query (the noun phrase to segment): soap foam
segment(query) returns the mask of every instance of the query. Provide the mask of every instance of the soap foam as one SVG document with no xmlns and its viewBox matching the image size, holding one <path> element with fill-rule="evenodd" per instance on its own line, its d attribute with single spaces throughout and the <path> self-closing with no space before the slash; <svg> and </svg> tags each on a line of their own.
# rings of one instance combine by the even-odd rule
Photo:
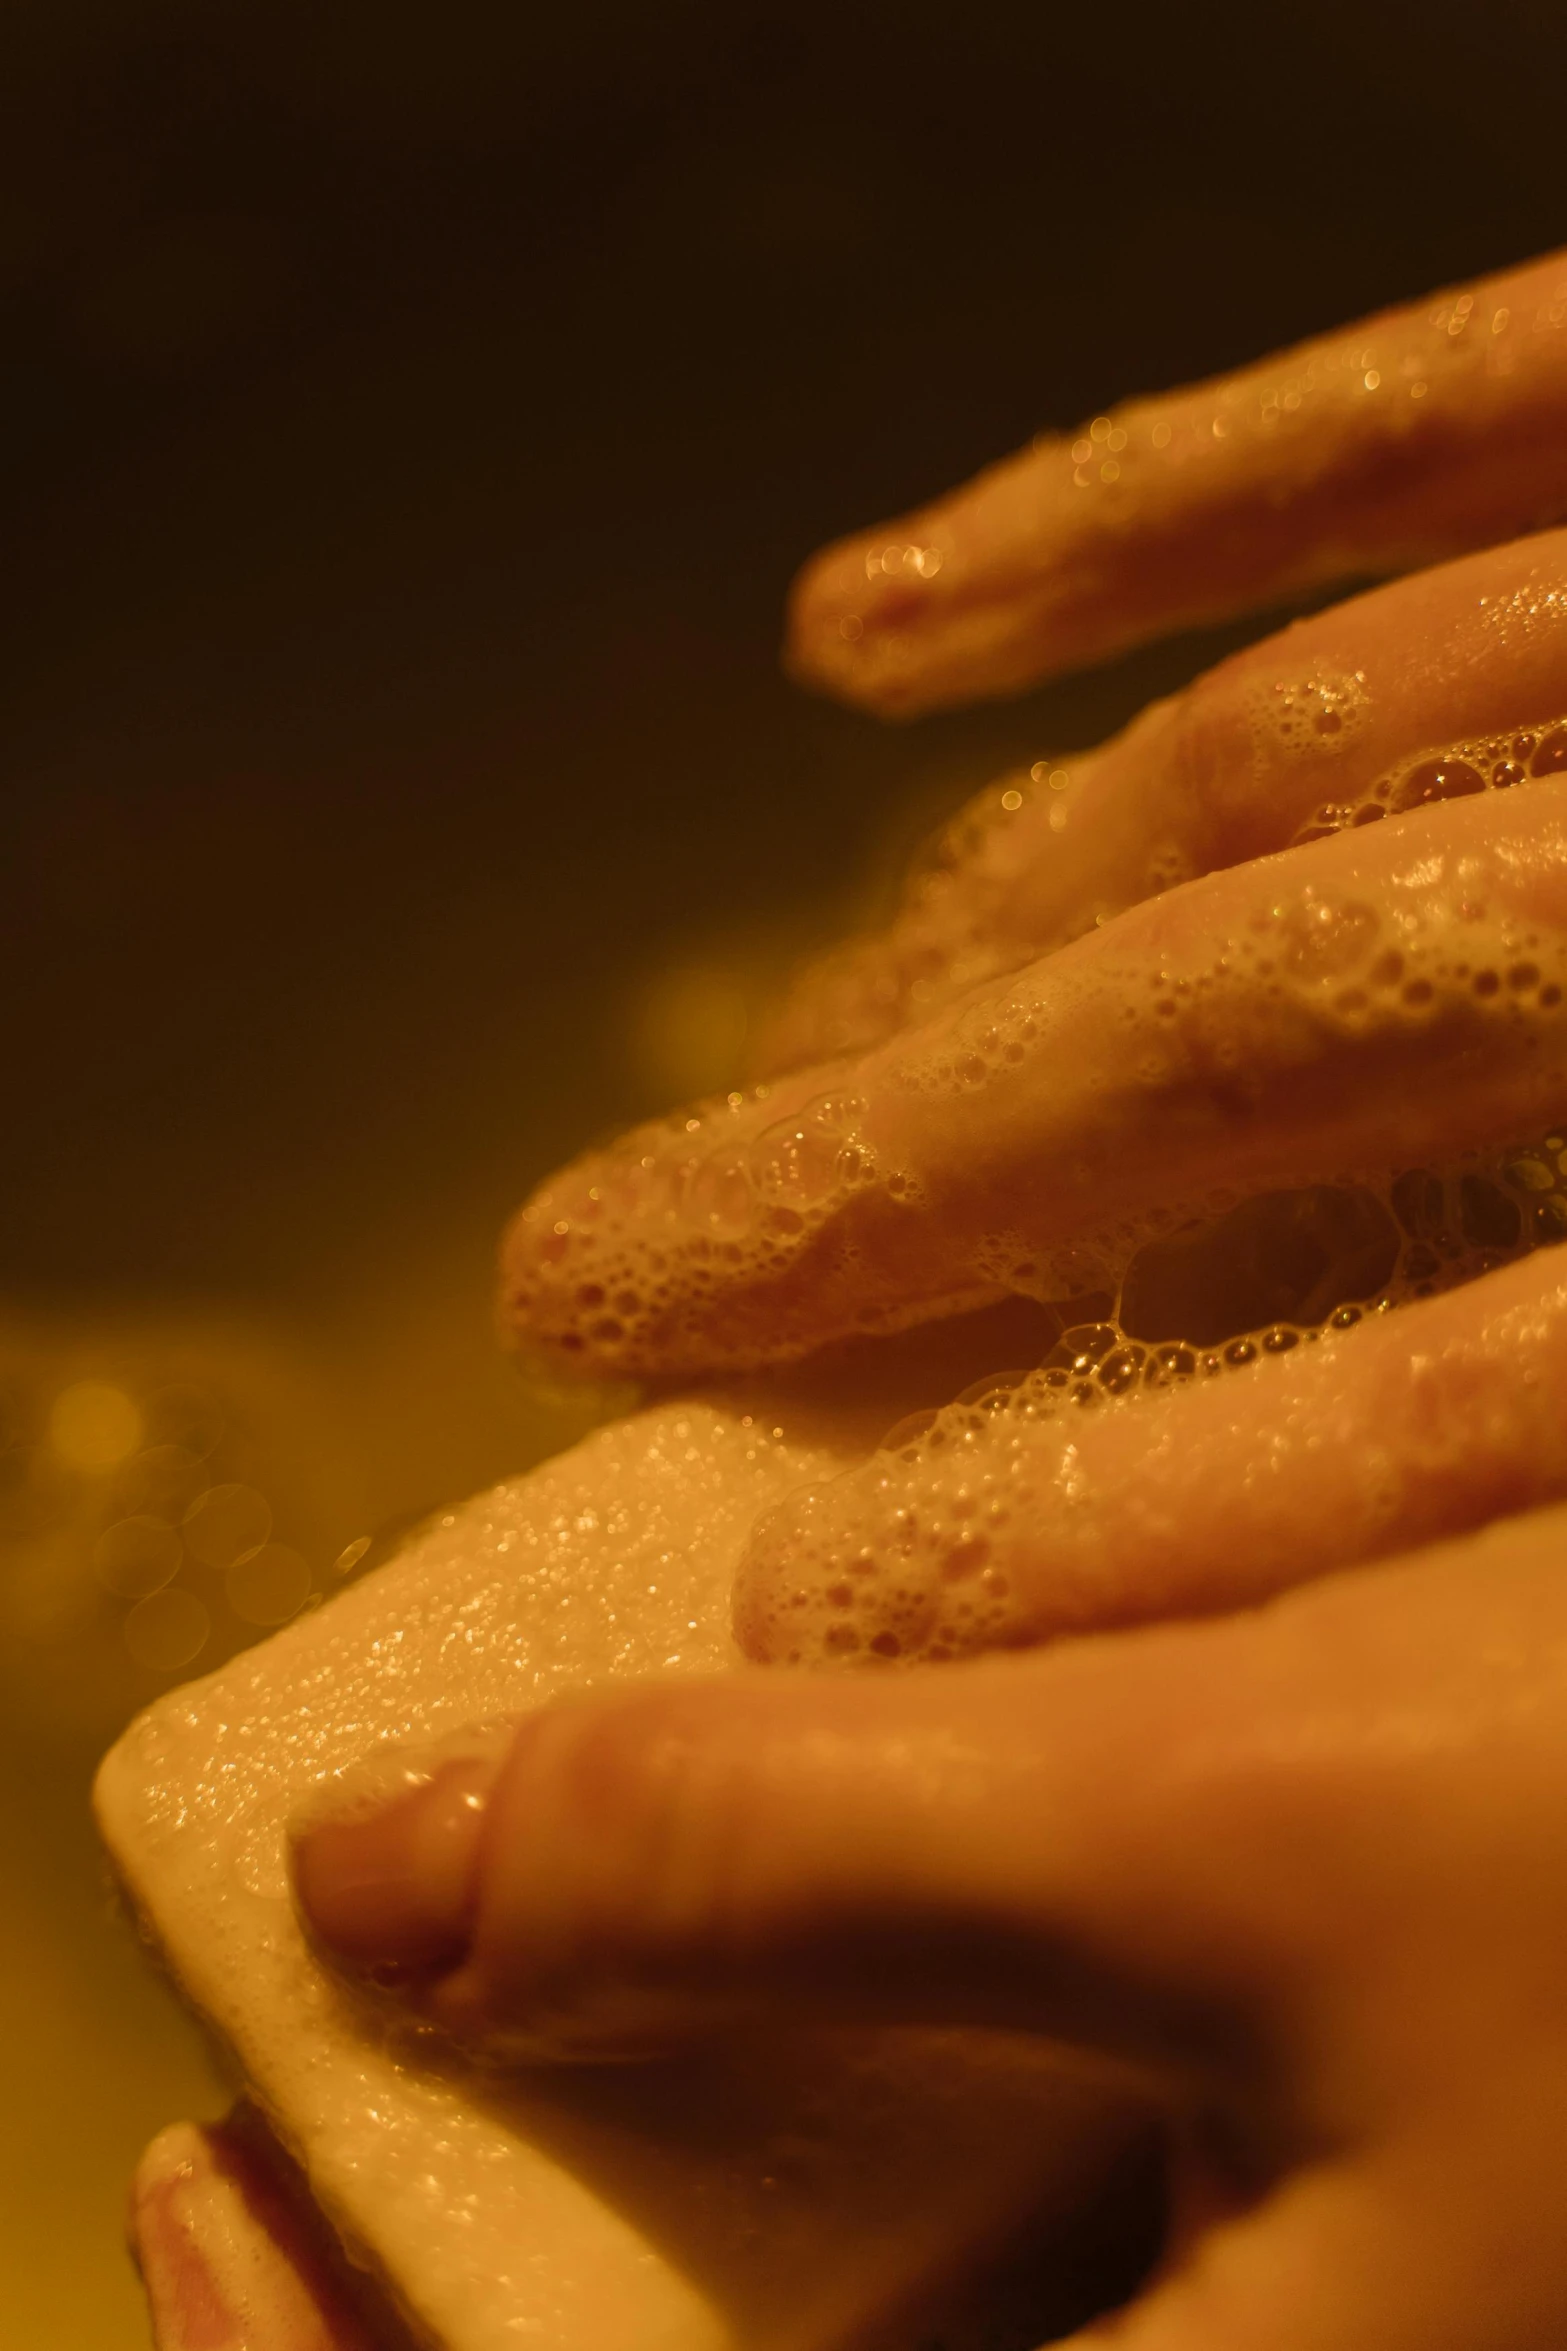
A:
<svg viewBox="0 0 1567 2351">
<path fill-rule="evenodd" d="M 1110 1292 L 1061 1307 L 1061 1334 L 1039 1366 L 985 1377 L 944 1408 L 914 1416 L 887 1433 L 869 1475 L 885 1506 L 873 1511 L 867 1491 L 847 1514 L 838 1484 L 801 1490 L 757 1528 L 737 1586 L 737 1625 L 746 1650 L 773 1663 L 808 1665 L 938 1662 L 1014 1645 L 1023 1634 L 1009 1579 L 994 1558 L 1015 1530 L 1012 1482 L 1029 1465 L 1040 1425 L 1057 1422 L 1068 1445 L 1071 1415 L 1129 1408 L 1171 1389 L 1225 1378 L 1471 1280 L 1567 1238 L 1567 1125 L 1520 1149 L 1472 1155 L 1445 1167 L 1410 1170 L 1389 1181 L 1265 1196 L 1131 1253 Z M 1294 1291 L 1295 1315 L 1223 1330 L 1224 1307 L 1251 1295 Z"/>
<path fill-rule="evenodd" d="M 1296 832 L 1292 847 L 1448 800 L 1511 788 L 1523 783 L 1567 772 L 1567 718 L 1528 728 L 1508 730 L 1419 751 L 1391 767 L 1368 790 L 1351 800 L 1323 802 Z"/>
<path fill-rule="evenodd" d="M 1276 680 L 1251 695 L 1252 730 L 1260 745 L 1276 746 L 1297 757 L 1315 759 L 1345 749 L 1364 726 L 1372 708 L 1363 671 L 1339 672 L 1316 668 L 1298 680 Z"/>
<path fill-rule="evenodd" d="M 766 1119 L 771 1087 L 761 1085 L 636 1129 L 609 1151 L 567 1170 L 519 1215 L 507 1266 L 507 1303 L 516 1322 L 570 1362 L 641 1372 L 668 1334 L 703 1325 L 715 1298 L 777 1281 L 854 1195 L 876 1190 L 909 1206 L 918 1201 L 920 1187 L 905 1170 L 883 1167 L 862 1126 L 867 1103 L 849 1090 L 825 1089 L 782 1118 Z M 704 1361 L 723 1364 L 724 1350 L 704 1348 Z M 787 1354 L 792 1333 L 780 1328 L 778 1354 Z M 805 1352 L 812 1341 L 807 1329 L 794 1352 Z"/>
<path fill-rule="evenodd" d="M 571 1362 L 635 1376 L 651 1367 L 736 1367 L 808 1352 L 825 1338 L 893 1328 L 1013 1292 L 1047 1301 L 1118 1284 L 1134 1253 L 1172 1228 L 1233 1204 L 1210 1188 L 1188 1197 L 1168 1172 L 1144 1186 L 1130 1179 L 1137 1155 L 1199 1118 L 1222 1154 L 1226 1100 L 1245 1124 L 1259 1085 L 1284 1102 L 1294 1081 L 1327 1069 L 1340 1044 L 1399 1061 L 1430 1037 L 1433 1068 L 1455 1056 L 1547 1115 L 1567 1077 L 1567 930 L 1518 908 L 1510 882 L 1477 839 L 1423 872 L 1413 831 L 1410 871 L 1373 904 L 1353 878 L 1307 871 L 1283 894 L 1275 872 L 1239 870 L 1222 884 L 1226 926 L 1208 928 L 1150 903 L 1088 955 L 1067 953 L 891 1042 L 875 1057 L 873 1084 L 894 1110 L 876 1121 L 881 1137 L 900 1126 L 926 1139 L 901 1155 L 871 1133 L 868 1106 L 846 1069 L 754 1088 L 647 1127 L 565 1173 L 522 1212 L 508 1261 L 508 1300 L 516 1325 Z M 924 1203 L 928 1139 L 993 1089 L 1003 1091 L 1002 1127 L 1017 1110 L 1017 1083 L 1041 1060 L 1080 1090 L 1077 1152 L 1099 1154 L 1105 1191 L 1164 1198 L 1089 1228 L 1076 1206 L 1054 1245 L 1000 1217 L 990 1228 L 939 1233 L 941 1292 L 909 1299 L 896 1283 L 857 1283 L 850 1254 L 861 1209 L 881 1221 Z M 841 1255 L 849 1320 L 824 1322 L 825 1276 L 790 1282 L 824 1237 Z M 1429 759 L 1398 771 L 1419 790 Z M 1555 757 L 1555 738 L 1544 734 L 1535 755 Z"/>
<path fill-rule="evenodd" d="M 1285 895 L 1264 879 L 1249 895 L 1235 877 L 1233 927 L 1219 933 L 1176 927 L 1161 954 L 1143 922 L 1127 934 L 1127 961 L 1118 969 L 1109 935 L 1090 969 L 1066 957 L 1024 978 L 1000 1001 L 990 996 L 891 1050 L 892 1084 L 958 1105 L 975 1100 L 1046 1049 L 1070 1072 L 1069 1042 L 1078 1022 L 1110 1098 L 1132 1085 L 1149 1090 L 1150 1110 L 1134 1116 L 1130 1149 L 1160 1149 L 1158 1103 L 1165 1096 L 1178 1128 L 1190 1097 L 1233 1094 L 1237 1116 L 1247 1119 L 1258 1073 L 1315 1069 L 1341 1040 L 1362 1052 L 1403 1049 L 1426 1035 L 1460 1037 L 1481 1067 L 1538 1059 L 1541 1093 L 1548 1102 L 1567 1046 L 1567 933 L 1515 911 L 1475 859 L 1459 857 L 1448 876 L 1373 904 L 1348 884 L 1305 878 Z M 972 1244 L 974 1280 L 1051 1302 L 1092 1287 L 1118 1291 L 1136 1254 L 1180 1226 L 1234 1207 L 1236 1196 L 1221 1190 L 1183 1199 L 1168 1189 L 1163 1203 L 1082 1231 L 1054 1249 L 998 1225 Z M 1465 1164 L 1463 1179 L 1476 1199 L 1528 1154 L 1504 1154 L 1495 1178 L 1484 1160 Z M 1086 1151 L 1096 1116 L 1091 1086 L 1082 1116 Z M 1108 1045 L 1103 1024 L 1108 1004 L 1121 1042 Z M 1529 1206 L 1548 1222 L 1556 1212 L 1542 1199 Z M 1400 772 L 1420 777 L 1429 761 Z"/>
<path fill-rule="evenodd" d="M 597 1433 L 569 1454 L 433 1520 L 400 1557 L 213 1677 L 167 1695 L 129 1729 L 99 1775 L 98 1815 L 119 1867 L 183 1988 L 241 2064 L 248 2084 L 357 2260 L 375 2269 L 420 2336 L 451 2351 L 506 2351 L 520 2340 L 585 2351 L 916 2351 L 937 2311 L 952 2351 L 1022 2351 L 1088 2315 L 1072 2259 L 1134 2133 L 1101 2088 L 1069 2077 L 1048 2050 L 995 2035 L 776 2035 L 655 2065 L 514 2072 L 469 2064 L 429 2034 L 390 2044 L 315 1958 L 289 1899 L 288 1836 L 301 1817 L 428 1766 L 488 1721 L 632 1676 L 721 1671 L 737 1662 L 727 1631 L 729 1582 L 749 1523 L 794 1486 L 864 1457 L 861 1415 L 733 1400 L 671 1402 Z M 1023 2232 L 1048 2256 L 1049 2283 L 1024 2302 L 964 2292 Z"/>
</svg>

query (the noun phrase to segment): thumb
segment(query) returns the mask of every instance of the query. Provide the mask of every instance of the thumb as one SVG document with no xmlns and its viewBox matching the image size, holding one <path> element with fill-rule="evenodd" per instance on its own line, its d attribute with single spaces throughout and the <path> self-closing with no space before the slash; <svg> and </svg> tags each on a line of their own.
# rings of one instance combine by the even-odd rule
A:
<svg viewBox="0 0 1567 2351">
<path fill-rule="evenodd" d="M 709 1683 L 651 1684 L 548 1708 L 524 1720 L 499 1764 L 454 1766 L 376 1816 L 314 1826 L 296 1849 L 298 1895 L 318 1938 L 343 1959 L 421 1971 L 426 2004 L 459 2030 L 506 2033 L 545 2055 L 637 2050 L 754 2014 L 978 2024 L 1047 2032 L 1157 2060 L 1212 2052 L 1214 2031 L 1268 1979 L 1256 1931 L 1255 1868 L 1237 1867 L 1221 1786 L 1225 1715 L 1268 1710 L 1267 1676 L 1239 1671 L 1232 1627 L 1207 1625 L 1087 1641 L 1047 1652 L 876 1676 L 738 1675 Z"/>
</svg>

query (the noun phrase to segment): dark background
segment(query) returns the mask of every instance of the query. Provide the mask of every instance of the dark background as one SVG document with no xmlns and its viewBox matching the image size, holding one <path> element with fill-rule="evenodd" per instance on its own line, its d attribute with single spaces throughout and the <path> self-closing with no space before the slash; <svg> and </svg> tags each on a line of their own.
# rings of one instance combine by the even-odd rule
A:
<svg viewBox="0 0 1567 2351">
<path fill-rule="evenodd" d="M 1075 8 L 874 0 L 602 0 L 394 11 L 366 0 L 10 0 L 0 24 L 0 1368 L 36 1424 L 24 1491 L 65 1496 L 0 1538 L 0 1990 L 16 2031 L 0 2063 L 0 2347 L 144 2341 L 116 2240 L 121 2179 L 142 2134 L 218 2090 L 105 1914 L 82 1798 L 91 1754 L 156 1687 L 84 1562 L 113 1502 L 45 1461 L 49 1399 L 70 1379 L 203 1375 L 226 1400 L 241 1464 L 321 1583 L 348 1534 L 517 1466 L 563 1431 L 500 1367 L 488 1336 L 487 1270 L 500 1220 L 547 1165 L 599 1128 L 658 1104 L 670 1056 L 647 1052 L 643 1008 L 687 964 L 753 993 L 794 947 L 829 928 L 920 820 L 1007 760 L 1094 739 L 1219 649 L 1187 642 L 1011 705 L 892 731 L 794 694 L 774 666 L 784 585 L 814 543 L 936 491 L 1034 432 L 1567 239 L 1560 132 L 1567 12 L 1542 0 Z M 245 1636 L 209 1583 L 213 1656 Z"/>
<path fill-rule="evenodd" d="M 1567 21 L 1548 5 L 1098 8 L 681 0 L 430 6 L 12 1 L 0 37 L 0 491 L 5 517 L 0 654 L 0 1015 L 7 1080 L 0 1277 L 16 1293 L 311 1299 L 384 1273 L 439 1220 L 484 1237 L 543 1165 L 635 1095 L 616 1038 L 637 975 L 690 937 L 800 921 L 861 869 L 904 785 L 1094 733 L 1194 658 L 1189 647 L 1005 712 L 891 732 L 794 695 L 773 666 L 784 583 L 813 543 L 935 490 L 1034 431 L 1567 237 L 1557 123 Z"/>
</svg>

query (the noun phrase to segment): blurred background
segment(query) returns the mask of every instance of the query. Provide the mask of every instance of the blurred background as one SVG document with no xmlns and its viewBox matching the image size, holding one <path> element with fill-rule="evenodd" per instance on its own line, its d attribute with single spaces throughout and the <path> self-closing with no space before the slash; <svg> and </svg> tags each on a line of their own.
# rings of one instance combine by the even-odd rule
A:
<svg viewBox="0 0 1567 2351">
<path fill-rule="evenodd" d="M 795 695 L 775 671 L 780 602 L 791 570 L 816 542 L 935 491 L 1031 433 L 1567 238 L 1551 96 L 1567 66 L 1567 16 L 1542 0 L 1331 0 L 1269 19 L 1250 5 L 1071 9 L 988 0 L 586 0 L 400 11 L 387 0 L 10 0 L 0 32 L 0 608 L 0 1000 L 5 1080 L 0 1171 L 0 2347 L 146 2343 L 118 2232 L 125 2172 L 153 2127 L 222 2100 L 201 2048 L 116 1921 L 84 1812 L 92 1760 L 138 1705 L 318 1598 L 409 1515 L 533 1460 L 574 1433 L 571 1408 L 527 1393 L 493 1348 L 487 1285 L 500 1222 L 545 1167 L 603 1128 L 732 1076 L 752 1010 L 791 956 L 853 914 L 924 826 L 1000 764 L 1092 740 L 1233 641 L 1190 641 L 1008 706 L 892 731 Z"/>
</svg>

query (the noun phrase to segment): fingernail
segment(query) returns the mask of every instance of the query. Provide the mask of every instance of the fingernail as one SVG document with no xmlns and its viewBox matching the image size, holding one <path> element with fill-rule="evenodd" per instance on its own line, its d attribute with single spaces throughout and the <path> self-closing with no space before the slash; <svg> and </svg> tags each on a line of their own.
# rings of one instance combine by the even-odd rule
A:
<svg viewBox="0 0 1567 2351">
<path fill-rule="evenodd" d="M 466 1948 L 476 1901 L 479 1842 L 485 1804 L 495 1773 L 494 1762 L 469 1758 L 448 1765 L 428 1781 L 371 1813 L 321 1823 L 305 1831 L 294 1846 L 294 1878 L 300 1906 L 316 1938 L 336 1956 L 360 1966 L 386 1965 L 423 1971 L 442 1970 L 457 1963 Z"/>
</svg>

